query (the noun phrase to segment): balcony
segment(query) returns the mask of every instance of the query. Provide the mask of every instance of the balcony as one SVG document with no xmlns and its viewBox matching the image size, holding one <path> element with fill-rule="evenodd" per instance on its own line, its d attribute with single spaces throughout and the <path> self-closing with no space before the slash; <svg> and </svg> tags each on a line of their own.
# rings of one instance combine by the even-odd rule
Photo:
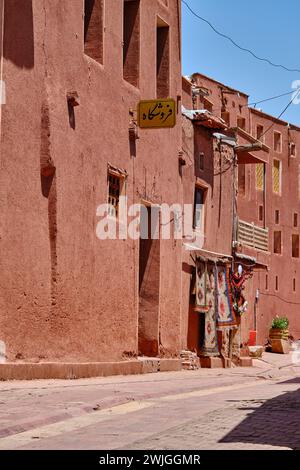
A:
<svg viewBox="0 0 300 470">
<path fill-rule="evenodd" d="M 238 221 L 237 242 L 243 246 L 246 246 L 258 250 L 265 252 L 269 252 L 269 230 L 257 226 L 252 223 L 250 223 L 240 220 Z"/>
</svg>

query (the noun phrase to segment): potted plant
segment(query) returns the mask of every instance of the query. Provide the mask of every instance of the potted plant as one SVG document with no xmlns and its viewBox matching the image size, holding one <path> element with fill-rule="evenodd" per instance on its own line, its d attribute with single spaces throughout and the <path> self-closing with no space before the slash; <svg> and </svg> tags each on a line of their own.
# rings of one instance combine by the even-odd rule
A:
<svg viewBox="0 0 300 470">
<path fill-rule="evenodd" d="M 289 352 L 289 344 L 288 340 L 289 336 L 289 321 L 287 317 L 281 317 L 277 316 L 273 319 L 269 333 L 269 337 L 271 342 L 272 352 L 280 353 L 284 353 L 284 354 Z"/>
</svg>

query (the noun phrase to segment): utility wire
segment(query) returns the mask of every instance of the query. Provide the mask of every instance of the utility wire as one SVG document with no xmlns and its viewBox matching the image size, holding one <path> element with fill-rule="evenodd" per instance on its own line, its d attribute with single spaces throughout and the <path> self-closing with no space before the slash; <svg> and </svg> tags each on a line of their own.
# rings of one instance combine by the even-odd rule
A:
<svg viewBox="0 0 300 470">
<path fill-rule="evenodd" d="M 267 296 L 275 297 L 286 303 L 296 305 L 300 305 L 300 303 L 299 302 L 295 302 L 289 301 L 276 294 L 275 294 L 260 292 L 260 295 Z"/>
<path fill-rule="evenodd" d="M 279 119 L 280 119 L 287 110 L 290 107 L 294 100 L 295 99 L 298 97 L 299 93 L 299 90 L 298 93 L 294 96 L 293 97 L 290 101 L 285 107 L 278 117 L 274 119 Z M 260 137 L 260 140 L 272 129 L 275 124 L 275 120 L 273 122 Z"/>
<path fill-rule="evenodd" d="M 296 89 L 295 89 L 292 91 L 279 95 L 269 98 L 261 100 L 256 102 L 250 103 L 241 106 L 244 107 L 255 106 L 262 103 L 270 101 L 276 99 L 296 93 L 294 94 L 296 94 L 294 98 L 297 96 L 298 96 L 298 92 L 300 92 L 300 87 Z"/>
<path fill-rule="evenodd" d="M 277 64 L 266 58 L 259 57 L 259 56 L 249 49 L 243 47 L 236 43 L 231 37 L 224 34 L 217 30 L 215 26 L 206 19 L 202 17 L 193 10 L 185 0 L 182 0 L 182 2 L 193 15 L 197 18 L 209 25 L 210 27 L 215 33 L 231 42 L 234 46 L 241 50 L 241 51 L 246 52 L 251 55 L 256 59 L 260 61 L 265 62 L 274 67 L 283 69 L 284 70 L 290 72 L 299 72 L 300 74 L 300 69 L 292 69 L 281 64 Z"/>
<path fill-rule="evenodd" d="M 253 106 L 255 107 L 257 105 L 262 103 L 267 102 L 286 96 L 293 94 L 295 94 L 296 95 L 292 98 L 294 99 L 297 97 L 300 91 L 300 87 L 291 91 L 278 95 L 268 98 L 258 101 L 241 105 L 240 106 L 241 108 Z M 213 107 L 214 111 L 223 110 L 224 106 L 220 107 Z"/>
</svg>

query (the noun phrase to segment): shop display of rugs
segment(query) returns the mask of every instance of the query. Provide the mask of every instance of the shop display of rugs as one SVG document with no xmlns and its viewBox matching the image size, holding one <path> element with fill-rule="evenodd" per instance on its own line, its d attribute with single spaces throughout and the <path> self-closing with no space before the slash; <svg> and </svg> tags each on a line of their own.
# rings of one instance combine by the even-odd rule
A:
<svg viewBox="0 0 300 470">
<path fill-rule="evenodd" d="M 229 279 L 229 269 L 224 265 L 218 265 L 214 263 L 197 260 L 196 267 L 196 305 L 200 315 L 200 336 L 201 342 L 200 347 L 202 356 L 214 356 L 219 355 L 218 338 L 217 329 L 225 327 L 229 331 L 223 336 L 228 339 L 230 328 L 236 326 L 236 319 L 232 305 L 231 291 Z M 229 349 L 225 344 L 225 349 Z"/>
</svg>

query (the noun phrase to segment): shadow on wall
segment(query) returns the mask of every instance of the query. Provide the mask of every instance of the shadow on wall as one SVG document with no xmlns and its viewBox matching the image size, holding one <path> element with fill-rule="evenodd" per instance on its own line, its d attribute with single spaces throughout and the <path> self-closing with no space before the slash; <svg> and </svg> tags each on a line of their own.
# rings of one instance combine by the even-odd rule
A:
<svg viewBox="0 0 300 470">
<path fill-rule="evenodd" d="M 250 411 L 248 417 L 237 426 L 219 442 L 224 443 L 247 443 L 289 448 L 293 450 L 300 450 L 300 435 L 298 431 L 299 421 L 300 399 L 300 389 L 292 392 L 288 392 L 270 400 L 253 400 L 241 401 L 241 406 L 237 409 Z M 283 383 L 300 383 L 300 376 L 299 378 L 284 382 Z"/>
<path fill-rule="evenodd" d="M 17 67 L 21 68 L 32 69 L 34 66 L 34 38 L 33 21 L 32 0 L 7 0 L 4 5 L 4 58 L 14 63 Z"/>
</svg>

